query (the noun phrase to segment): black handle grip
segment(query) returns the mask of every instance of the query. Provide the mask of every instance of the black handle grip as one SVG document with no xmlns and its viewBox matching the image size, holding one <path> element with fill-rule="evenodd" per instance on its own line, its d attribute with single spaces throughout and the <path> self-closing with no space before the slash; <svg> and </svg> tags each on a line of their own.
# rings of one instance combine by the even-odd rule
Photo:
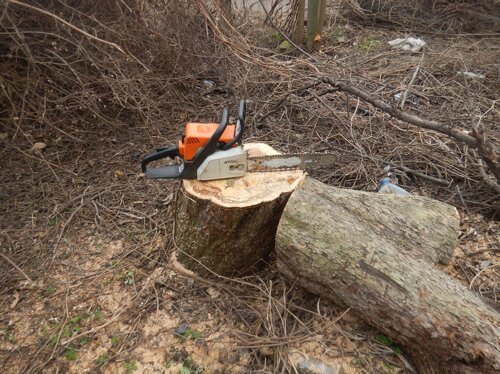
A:
<svg viewBox="0 0 500 374">
<path fill-rule="evenodd" d="M 228 123 L 229 116 L 227 106 L 223 109 L 221 121 L 218 127 L 206 144 L 198 149 L 192 161 L 186 161 L 184 164 L 185 167 L 181 176 L 185 179 L 197 179 L 197 172 L 198 168 L 208 156 L 214 153 L 218 150 L 219 144 L 218 144 L 221 137 L 227 127 Z"/>
<path fill-rule="evenodd" d="M 170 158 L 174 159 L 175 157 L 179 156 L 179 151 L 177 146 L 172 146 L 165 148 L 157 150 L 157 151 L 145 156 L 141 162 L 141 168 L 144 173 L 147 171 L 147 166 L 150 162 L 164 158 Z"/>
<path fill-rule="evenodd" d="M 233 139 L 224 146 L 223 150 L 227 150 L 231 148 L 234 144 L 239 143 L 243 135 L 245 125 L 246 109 L 246 102 L 245 100 L 241 100 L 240 102 L 238 114 L 238 121 L 236 126 L 235 135 Z"/>
<path fill-rule="evenodd" d="M 241 100 L 240 102 L 238 116 L 239 120 L 244 124 L 245 123 L 246 113 L 246 102 L 245 100 Z"/>
<path fill-rule="evenodd" d="M 211 154 L 216 151 L 218 143 L 218 142 L 226 129 L 228 124 L 229 116 L 228 108 L 224 107 L 220 124 L 212 136 L 203 148 L 208 154 L 207 155 Z"/>
<path fill-rule="evenodd" d="M 182 175 L 183 165 L 172 165 L 164 167 L 156 168 L 152 168 L 145 171 L 146 176 L 151 179 L 161 179 L 180 178 Z"/>
<path fill-rule="evenodd" d="M 229 116 L 227 106 L 223 109 L 221 121 L 218 127 L 206 144 L 198 150 L 193 159 L 193 163 L 199 162 L 198 166 L 211 154 L 217 151 L 218 143 L 222 135 L 226 129 L 228 124 L 228 120 Z"/>
</svg>

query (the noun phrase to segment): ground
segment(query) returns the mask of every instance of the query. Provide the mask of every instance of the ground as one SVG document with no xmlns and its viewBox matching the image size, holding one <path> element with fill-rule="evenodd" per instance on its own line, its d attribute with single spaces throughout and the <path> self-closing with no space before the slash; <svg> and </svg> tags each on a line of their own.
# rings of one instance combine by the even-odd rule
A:
<svg viewBox="0 0 500 374">
<path fill-rule="evenodd" d="M 164 123 L 143 123 L 125 128 L 101 127 L 79 127 L 78 123 L 67 122 L 64 132 L 40 126 L 22 130 L 9 122 L 1 124 L 0 143 L 2 147 L 0 205 L 3 213 L 0 218 L 1 276 L 0 362 L 6 373 L 29 372 L 99 372 L 190 373 L 275 372 L 289 366 L 290 358 L 300 352 L 342 369 L 342 373 L 412 372 L 406 353 L 391 339 L 382 335 L 359 319 L 353 311 L 325 301 L 286 282 L 275 269 L 272 259 L 267 267 L 246 278 L 202 279 L 173 262 L 172 209 L 179 181 L 147 181 L 138 169 L 140 156 L 157 146 L 173 143 L 181 133 L 180 128 L 190 115 L 200 115 L 191 103 L 167 114 Z M 450 265 L 443 270 L 484 297 L 489 304 L 498 309 L 500 224 L 489 216 L 485 217 L 473 198 L 444 189 L 436 189 L 404 179 L 411 191 L 450 202 L 458 206 L 461 217 L 461 230 L 455 255 Z M 375 81 L 383 76 L 395 94 L 405 89 L 419 58 L 394 52 L 385 43 L 400 35 L 395 31 L 339 23 L 328 28 L 319 56 L 330 59 L 336 56 L 359 74 Z M 438 117 L 442 107 L 455 110 L 453 80 L 459 67 L 456 56 L 460 52 L 469 63 L 482 61 L 489 76 L 494 80 L 493 41 L 451 37 L 427 36 L 433 63 L 426 67 L 419 91 L 406 105 L 428 105 Z M 307 133 L 289 122 L 270 97 L 265 103 L 267 110 L 250 106 L 249 111 L 261 112 L 261 122 L 253 118 L 250 128 L 252 139 L 270 143 L 282 150 L 306 150 L 303 145 L 308 143 L 313 150 L 332 134 L 331 126 L 320 118 Z M 406 155 L 408 143 L 391 139 L 376 146 L 369 142 L 381 127 L 398 127 L 380 115 L 367 118 L 348 113 L 351 125 L 339 130 L 342 136 L 352 134 L 354 122 L 360 124 L 367 137 L 352 147 L 367 152 L 386 147 L 399 150 Z M 371 172 L 366 164 L 345 162 L 337 170 L 314 175 L 325 182 L 350 188 L 375 190 L 377 177 L 357 178 Z M 442 156 L 424 150 L 422 170 L 442 172 L 442 178 L 457 178 L 465 172 L 454 164 L 447 171 L 436 166 Z M 191 94 L 208 113 L 227 99 L 214 92 L 207 95 L 203 86 Z M 428 143 L 448 152 L 449 143 L 419 134 Z M 489 210 L 496 200 L 489 198 L 480 204 Z M 73 137 L 86 139 L 85 143 L 71 143 Z M 492 92 L 478 83 L 479 91 Z M 465 177 L 464 189 L 472 184 Z M 427 91 L 428 82 L 438 82 Z M 165 128 L 165 122 L 176 124 Z"/>
<path fill-rule="evenodd" d="M 131 238 L 114 239 L 105 234 L 81 228 L 66 236 L 59 249 L 59 258 L 46 273 L 34 281 L 20 280 L 4 297 L 0 350 L 6 372 L 37 371 L 43 368 L 68 372 L 127 372 L 164 373 L 193 372 L 272 372 L 275 359 L 299 351 L 335 367 L 342 367 L 344 373 L 371 372 L 406 372 L 404 352 L 390 339 L 376 332 L 357 318 L 355 312 L 329 303 L 286 284 L 275 272 L 271 263 L 269 269 L 247 279 L 213 280 L 199 278 L 173 261 L 160 238 L 137 243 Z M 463 221 L 460 243 L 452 265 L 445 271 L 490 298 L 496 294 L 490 287 L 499 281 L 494 268 L 498 262 L 498 254 L 492 251 L 498 243 L 498 223 L 485 222 L 480 217 L 465 217 Z"/>
<path fill-rule="evenodd" d="M 134 256 L 134 244 L 123 240 L 98 239 L 90 233 L 76 238 L 68 237 L 60 248 L 62 260 L 53 265 L 49 273 L 32 284 L 22 281 L 9 298 L 8 312 L 2 322 L 2 353 L 9 372 L 17 372 L 22 368 L 33 370 L 46 366 L 69 372 L 94 372 L 99 369 L 105 372 L 178 372 L 182 367 L 207 372 L 252 372 L 253 355 L 274 358 L 276 346 L 285 345 L 344 368 L 345 372 L 356 372 L 356 368 L 367 366 L 395 368 L 401 365 L 393 349 L 384 345 L 385 340 L 377 341 L 377 335 L 357 320 L 354 314 L 308 295 L 309 301 L 305 304 L 295 300 L 304 296 L 300 290 L 287 289 L 281 279 L 270 275 L 268 270 L 264 277 L 222 282 L 200 279 L 170 262 L 158 262 L 144 253 Z M 297 312 L 307 316 L 302 327 L 297 327 L 292 319 Z M 137 261 L 143 255 L 150 263 L 139 267 Z M 159 242 L 152 251 L 162 251 L 164 243 Z M 242 287 L 248 282 L 256 289 L 248 291 Z M 276 328 L 276 334 L 270 331 L 262 334 L 261 329 Z M 272 327 L 279 317 L 285 325 Z M 283 297 L 272 301 L 268 298 L 281 293 Z M 283 337 L 280 333 L 282 328 L 290 329 Z M 299 307 L 311 308 L 306 312 L 301 312 Z"/>
</svg>

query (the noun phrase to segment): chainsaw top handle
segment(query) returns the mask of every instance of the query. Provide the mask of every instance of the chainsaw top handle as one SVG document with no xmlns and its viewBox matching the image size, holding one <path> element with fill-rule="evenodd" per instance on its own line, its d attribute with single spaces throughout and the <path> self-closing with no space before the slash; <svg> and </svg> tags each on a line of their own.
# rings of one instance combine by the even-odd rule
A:
<svg viewBox="0 0 500 374">
<path fill-rule="evenodd" d="M 169 158 L 173 159 L 179 156 L 179 150 L 178 146 L 173 146 L 158 149 L 154 152 L 146 156 L 141 162 L 141 168 L 148 178 L 152 179 L 167 178 L 174 178 L 197 179 L 197 169 L 209 155 L 217 151 L 221 146 L 219 140 L 226 129 L 229 117 L 227 107 L 225 107 L 222 112 L 221 122 L 206 144 L 198 149 L 195 155 L 191 161 L 184 161 L 179 164 L 156 168 L 147 169 L 147 164 L 153 161 L 164 158 Z M 241 138 L 242 131 L 237 135 Z M 235 137 L 231 142 L 237 137 Z"/>
<path fill-rule="evenodd" d="M 193 160 L 184 162 L 185 167 L 183 172 L 182 177 L 188 179 L 197 179 L 197 170 L 198 168 L 208 156 L 217 151 L 220 147 L 219 140 L 226 129 L 229 119 L 228 108 L 224 107 L 222 114 L 221 122 L 216 130 L 208 141 L 204 146 L 199 148 L 194 157 Z"/>
<path fill-rule="evenodd" d="M 246 112 L 246 102 L 245 100 L 241 100 L 239 105 L 238 116 L 238 120 L 236 126 L 235 135 L 233 139 L 228 143 L 224 146 L 223 150 L 227 150 L 231 148 L 234 144 L 238 143 L 238 145 L 241 145 L 241 140 L 244 132 Z"/>
</svg>

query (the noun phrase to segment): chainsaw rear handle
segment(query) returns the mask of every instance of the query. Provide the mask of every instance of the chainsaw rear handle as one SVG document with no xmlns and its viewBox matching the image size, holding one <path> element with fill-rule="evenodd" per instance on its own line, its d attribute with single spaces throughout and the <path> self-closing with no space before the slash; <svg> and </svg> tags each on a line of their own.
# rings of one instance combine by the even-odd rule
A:
<svg viewBox="0 0 500 374">
<path fill-rule="evenodd" d="M 147 164 L 153 161 L 158 160 L 164 158 L 168 158 L 175 159 L 179 154 L 178 146 L 170 146 L 170 147 L 159 149 L 155 152 L 146 156 L 141 162 L 141 168 L 148 178 L 152 179 L 165 178 L 180 178 L 182 174 L 182 165 L 172 165 L 159 168 L 155 168 L 147 169 Z"/>
<path fill-rule="evenodd" d="M 141 168 L 148 178 L 153 179 L 169 179 L 174 178 L 197 179 L 197 169 L 209 155 L 217 151 L 220 146 L 219 140 L 226 129 L 228 124 L 228 108 L 224 107 L 220 124 L 212 136 L 204 147 L 199 148 L 193 159 L 194 160 L 181 162 L 180 164 L 148 169 L 147 166 L 150 162 L 164 158 L 168 158 L 175 159 L 179 154 L 178 146 L 172 146 L 159 149 L 155 152 L 145 156 L 141 163 Z"/>
<path fill-rule="evenodd" d="M 246 102 L 245 100 L 241 100 L 239 106 L 238 116 L 238 120 L 236 125 L 235 134 L 234 138 L 228 143 L 224 146 L 223 150 L 229 150 L 234 144 L 238 143 L 239 146 L 241 144 L 241 140 L 244 132 L 246 112 Z"/>
</svg>

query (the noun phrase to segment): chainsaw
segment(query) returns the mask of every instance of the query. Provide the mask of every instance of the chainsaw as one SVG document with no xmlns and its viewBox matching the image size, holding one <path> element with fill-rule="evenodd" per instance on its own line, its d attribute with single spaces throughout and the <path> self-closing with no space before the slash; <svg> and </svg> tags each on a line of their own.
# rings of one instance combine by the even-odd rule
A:
<svg viewBox="0 0 500 374">
<path fill-rule="evenodd" d="M 160 148 L 144 157 L 141 163 L 142 172 L 150 179 L 164 179 L 177 178 L 182 179 L 213 180 L 242 177 L 249 172 L 263 172 L 297 170 L 304 170 L 331 165 L 336 159 L 335 155 L 318 153 L 308 154 L 297 153 L 259 156 L 251 157 L 243 147 L 242 140 L 245 125 L 246 103 L 243 99 L 239 104 L 238 119 L 235 124 L 229 124 L 229 113 L 227 107 L 223 109 L 220 123 L 187 123 L 185 127 L 185 133 L 177 145 Z M 148 168 L 149 163 L 163 158 L 180 159 L 180 163 L 156 168 Z"/>
</svg>

